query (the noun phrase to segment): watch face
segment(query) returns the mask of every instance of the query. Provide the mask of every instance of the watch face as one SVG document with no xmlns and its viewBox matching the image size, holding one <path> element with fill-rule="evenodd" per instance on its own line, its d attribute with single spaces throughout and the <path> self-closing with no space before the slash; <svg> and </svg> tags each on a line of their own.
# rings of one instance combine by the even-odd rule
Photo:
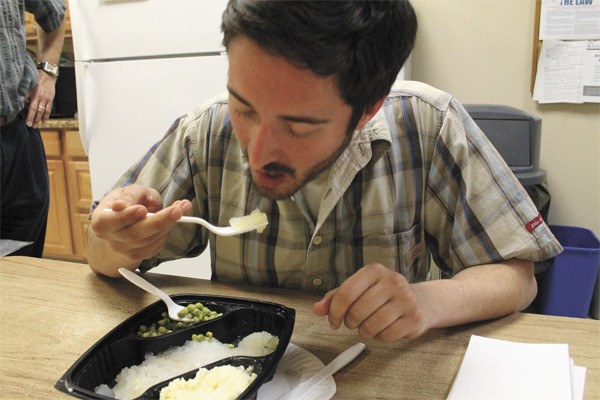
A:
<svg viewBox="0 0 600 400">
<path fill-rule="evenodd" d="M 48 73 L 55 76 L 58 76 L 59 70 L 58 66 L 54 64 L 48 62 L 44 62 L 40 64 L 37 67 Z"/>
</svg>

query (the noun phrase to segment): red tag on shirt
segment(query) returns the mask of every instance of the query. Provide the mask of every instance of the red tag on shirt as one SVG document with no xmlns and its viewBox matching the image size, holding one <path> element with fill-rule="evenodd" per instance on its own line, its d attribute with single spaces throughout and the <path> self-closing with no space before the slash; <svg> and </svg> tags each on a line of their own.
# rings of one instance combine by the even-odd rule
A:
<svg viewBox="0 0 600 400">
<path fill-rule="evenodd" d="M 525 226 L 528 231 L 530 233 L 534 231 L 537 227 L 543 223 L 543 219 L 540 213 L 534 219 L 528 222 Z"/>
<path fill-rule="evenodd" d="M 404 254 L 405 260 L 404 262 L 408 265 L 410 265 L 417 259 L 420 254 L 421 250 L 421 244 L 416 244 L 416 245 L 412 247 L 409 251 Z"/>
</svg>

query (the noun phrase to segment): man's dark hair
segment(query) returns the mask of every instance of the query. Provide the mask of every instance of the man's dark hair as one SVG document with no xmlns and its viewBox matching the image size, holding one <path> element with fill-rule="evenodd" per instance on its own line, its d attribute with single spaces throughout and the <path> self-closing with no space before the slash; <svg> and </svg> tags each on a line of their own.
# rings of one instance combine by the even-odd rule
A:
<svg viewBox="0 0 600 400">
<path fill-rule="evenodd" d="M 386 96 L 413 47 L 417 29 L 417 19 L 414 11 L 408 0 L 383 1 L 309 1 L 237 0 L 230 0 L 223 16 L 221 27 L 224 35 L 223 42 L 226 49 L 237 36 L 243 35 L 255 41 L 264 50 L 283 57 L 300 67 L 308 68 L 316 74 L 322 76 L 335 75 L 341 96 L 353 109 L 350 127 L 354 127 L 364 112 Z"/>
</svg>

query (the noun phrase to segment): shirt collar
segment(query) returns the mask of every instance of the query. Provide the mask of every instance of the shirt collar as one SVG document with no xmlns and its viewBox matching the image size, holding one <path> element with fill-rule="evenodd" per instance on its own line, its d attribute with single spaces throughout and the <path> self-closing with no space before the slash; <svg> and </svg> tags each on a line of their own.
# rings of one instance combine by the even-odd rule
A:
<svg viewBox="0 0 600 400">
<path fill-rule="evenodd" d="M 365 137 L 371 144 L 371 150 L 372 154 L 370 162 L 371 164 L 376 162 L 390 149 L 392 142 L 390 130 L 386 118 L 385 119 L 384 105 L 366 125 L 361 132 L 361 134 L 356 136 L 364 139 Z"/>
</svg>

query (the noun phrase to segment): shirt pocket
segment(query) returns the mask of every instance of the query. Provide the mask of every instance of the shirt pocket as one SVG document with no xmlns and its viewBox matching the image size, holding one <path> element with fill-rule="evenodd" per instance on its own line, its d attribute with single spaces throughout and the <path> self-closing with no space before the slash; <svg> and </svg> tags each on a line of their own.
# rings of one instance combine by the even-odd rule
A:
<svg viewBox="0 0 600 400">
<path fill-rule="evenodd" d="M 362 267 L 372 263 L 380 263 L 392 270 L 399 272 L 406 277 L 409 282 L 413 282 L 419 274 L 422 262 L 426 258 L 425 251 L 426 251 L 422 237 L 421 222 L 412 226 L 409 230 L 388 235 L 374 234 L 358 239 L 344 246 L 344 265 L 341 271 L 337 271 L 338 279 L 340 283 Z"/>
</svg>

